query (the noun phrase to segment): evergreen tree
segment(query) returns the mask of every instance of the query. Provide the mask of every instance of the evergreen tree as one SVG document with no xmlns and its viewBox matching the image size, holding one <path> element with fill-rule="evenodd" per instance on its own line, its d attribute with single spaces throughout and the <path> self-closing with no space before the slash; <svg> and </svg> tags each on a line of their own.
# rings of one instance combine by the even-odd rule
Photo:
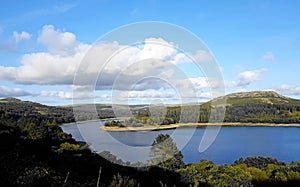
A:
<svg viewBox="0 0 300 187">
<path fill-rule="evenodd" d="M 151 165 L 157 165 L 160 167 L 171 170 L 176 170 L 184 167 L 185 165 L 183 161 L 183 156 L 181 152 L 178 149 L 176 145 L 168 134 L 159 134 L 154 141 L 151 148 L 150 155 L 150 160 L 147 162 Z"/>
</svg>

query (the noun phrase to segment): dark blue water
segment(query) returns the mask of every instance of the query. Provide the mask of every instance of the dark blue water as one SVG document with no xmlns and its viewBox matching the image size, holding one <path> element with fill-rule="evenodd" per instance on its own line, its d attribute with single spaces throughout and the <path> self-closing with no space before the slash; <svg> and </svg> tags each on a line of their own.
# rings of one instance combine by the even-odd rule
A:
<svg viewBox="0 0 300 187">
<path fill-rule="evenodd" d="M 91 149 L 98 152 L 107 150 L 116 155 L 123 160 L 133 162 L 142 161 L 144 162 L 149 159 L 148 155 L 152 142 L 159 133 L 170 134 L 175 142 L 181 150 L 184 156 L 185 163 L 195 163 L 203 159 L 213 160 L 216 164 L 226 163 L 230 164 L 241 157 L 256 156 L 268 156 L 273 157 L 288 163 L 294 160 L 300 161 L 300 127 L 222 127 L 216 139 L 210 147 L 205 152 L 199 153 L 199 145 L 203 135 L 205 128 L 192 129 L 188 128 L 175 130 L 169 130 L 145 132 L 106 132 L 99 129 L 102 124 L 97 122 L 90 122 L 85 124 L 73 125 L 66 125 L 62 126 L 64 131 L 72 134 L 75 139 L 92 143 Z M 182 146 L 183 142 L 187 142 L 186 146 Z M 187 141 L 190 137 L 191 139 Z"/>
</svg>

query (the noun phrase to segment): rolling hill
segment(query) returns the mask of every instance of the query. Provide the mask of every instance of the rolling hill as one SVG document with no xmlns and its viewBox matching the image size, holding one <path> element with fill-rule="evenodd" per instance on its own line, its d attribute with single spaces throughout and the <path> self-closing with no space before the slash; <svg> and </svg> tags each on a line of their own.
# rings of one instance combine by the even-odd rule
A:
<svg viewBox="0 0 300 187">
<path fill-rule="evenodd" d="M 262 103 L 269 104 L 287 104 L 300 106 L 300 100 L 295 99 L 283 96 L 273 91 L 254 91 L 250 92 L 241 92 L 229 94 L 223 97 L 220 97 L 212 100 L 212 101 L 217 102 L 217 101 L 225 98 L 226 100 L 226 104 L 229 105 L 234 105 L 253 104 L 264 104 Z"/>
<path fill-rule="evenodd" d="M 217 111 L 219 107 L 224 107 L 224 105 L 215 105 L 212 108 L 212 103 L 217 104 L 226 98 L 226 111 L 224 121 L 227 122 L 241 122 L 264 123 L 300 123 L 300 100 L 295 99 L 283 96 L 273 91 L 255 91 L 251 92 L 242 92 L 229 94 L 225 96 L 214 99 L 200 105 L 192 105 L 186 115 L 180 115 L 181 111 L 181 107 L 178 105 L 168 105 L 166 117 L 171 118 L 176 122 L 189 122 L 190 117 L 197 115 L 195 111 L 200 110 L 200 113 L 198 122 L 208 122 L 209 119 L 212 119 L 210 114 L 212 110 Z M 36 119 L 53 121 L 54 120 L 58 123 L 66 123 L 75 121 L 73 110 L 76 110 L 76 120 L 81 121 L 102 118 L 113 118 L 115 109 L 119 110 L 120 113 L 127 117 L 128 110 L 121 105 L 116 105 L 113 111 L 112 105 L 102 104 L 97 104 L 92 107 L 96 107 L 97 113 L 91 111 L 91 104 L 81 104 L 70 106 L 48 106 L 28 101 L 22 101 L 14 98 L 0 99 L 0 118 L 13 123 L 17 123 L 18 119 L 29 118 L 31 117 Z M 147 116 L 151 116 L 149 106 L 139 105 L 141 106 L 131 106 L 130 109 L 133 114 L 140 117 Z M 214 114 L 218 114 L 216 111 Z"/>
<path fill-rule="evenodd" d="M 204 104 L 203 107 L 209 107 L 212 102 L 217 103 L 223 99 L 226 99 L 226 105 L 225 122 L 250 122 L 257 123 L 255 122 L 272 123 L 300 123 L 300 100 L 287 97 L 281 95 L 273 91 L 254 91 L 252 92 L 244 92 L 229 94 L 225 96 L 214 99 Z"/>
</svg>

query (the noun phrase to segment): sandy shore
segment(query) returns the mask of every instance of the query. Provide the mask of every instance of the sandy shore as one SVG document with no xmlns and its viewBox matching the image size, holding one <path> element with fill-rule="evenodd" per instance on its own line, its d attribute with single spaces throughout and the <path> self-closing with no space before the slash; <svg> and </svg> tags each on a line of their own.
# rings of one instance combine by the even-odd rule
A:
<svg viewBox="0 0 300 187">
<path fill-rule="evenodd" d="M 236 122 L 234 123 L 228 122 L 224 123 L 181 123 L 169 125 L 153 126 L 133 127 L 108 127 L 104 126 L 100 127 L 101 130 L 110 131 L 153 131 L 170 129 L 181 128 L 198 127 L 215 126 L 234 127 L 240 127 L 244 126 L 255 127 L 300 127 L 300 124 L 285 124 L 265 123 L 242 123 Z"/>
<path fill-rule="evenodd" d="M 179 127 L 179 124 L 171 124 L 173 125 L 168 125 L 152 126 L 135 127 L 108 127 L 104 126 L 100 127 L 101 130 L 110 131 L 155 131 L 159 130 L 174 129 Z"/>
</svg>

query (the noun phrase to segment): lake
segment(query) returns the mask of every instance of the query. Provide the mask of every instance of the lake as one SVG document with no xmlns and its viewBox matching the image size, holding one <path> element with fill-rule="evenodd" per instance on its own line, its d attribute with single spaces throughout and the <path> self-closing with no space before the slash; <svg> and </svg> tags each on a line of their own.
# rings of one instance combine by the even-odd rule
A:
<svg viewBox="0 0 300 187">
<path fill-rule="evenodd" d="M 136 162 L 139 161 L 145 162 L 148 158 L 150 147 L 158 133 L 170 134 L 174 141 L 180 148 L 184 156 L 185 163 L 196 163 L 204 159 L 210 160 L 217 164 L 230 164 L 241 157 L 256 156 L 269 156 L 288 163 L 294 160 L 300 161 L 300 127 L 222 127 L 216 139 L 210 147 L 205 152 L 199 153 L 199 145 L 203 135 L 205 128 L 182 128 L 174 130 L 167 130 L 144 132 L 108 132 L 99 129 L 104 123 L 96 122 L 87 122 L 80 124 L 69 124 L 61 126 L 64 131 L 71 134 L 76 140 L 90 142 L 92 151 L 100 152 L 105 150 L 109 151 L 124 161 Z M 186 146 L 181 146 L 182 142 L 187 142 Z"/>
</svg>

